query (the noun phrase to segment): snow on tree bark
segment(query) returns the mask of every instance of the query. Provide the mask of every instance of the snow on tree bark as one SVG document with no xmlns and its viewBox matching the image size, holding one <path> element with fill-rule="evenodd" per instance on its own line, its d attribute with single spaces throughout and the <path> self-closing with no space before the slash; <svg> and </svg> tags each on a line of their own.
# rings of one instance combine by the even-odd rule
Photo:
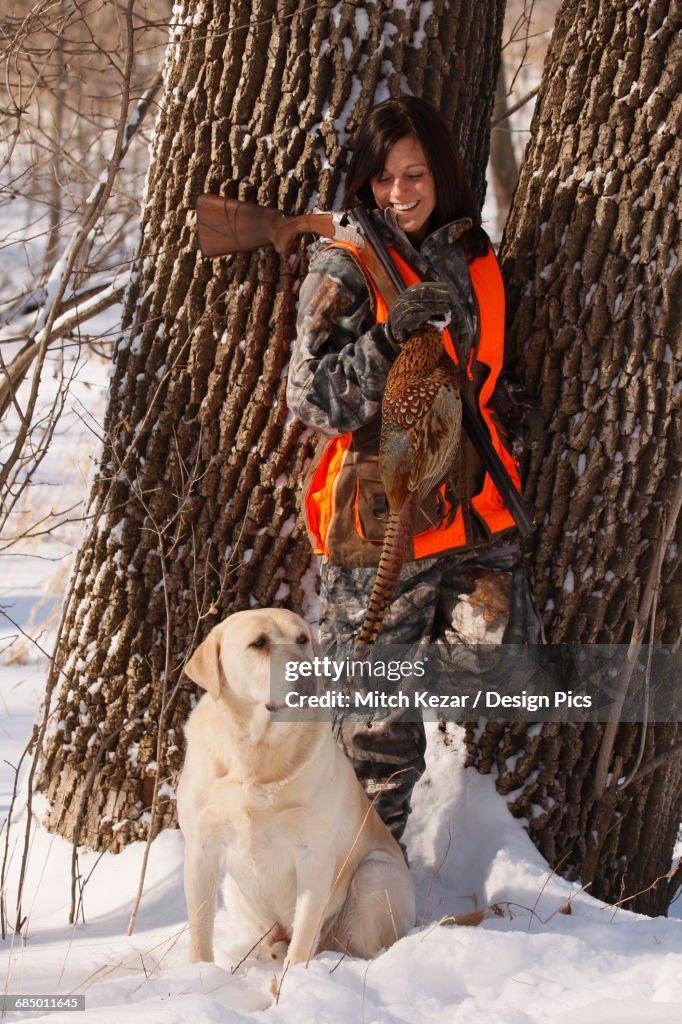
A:
<svg viewBox="0 0 682 1024">
<path fill-rule="evenodd" d="M 530 463 L 525 489 L 540 526 L 529 558 L 536 575 L 536 594 L 551 642 L 627 643 L 644 597 L 645 582 L 667 522 L 680 471 L 679 395 L 680 217 L 682 42 L 679 8 L 669 0 L 632 4 L 626 0 L 566 0 L 559 12 L 532 126 L 531 139 L 503 242 L 502 257 L 507 290 L 510 347 L 530 393 L 537 394 L 547 430 Z M 682 809 L 682 756 L 673 753 L 653 774 L 647 766 L 682 740 L 678 724 L 648 727 L 639 774 L 623 792 L 616 783 L 637 761 L 642 727 L 620 726 L 609 765 L 613 778 L 601 797 L 595 793 L 596 766 L 605 731 L 599 726 L 488 726 L 479 737 L 469 736 L 472 759 L 484 772 L 497 767 L 499 790 L 514 794 L 510 807 L 528 820 L 531 837 L 551 863 L 590 884 L 592 894 L 614 901 L 642 890 L 668 872 Z M 679 581 L 680 525 L 665 554 L 656 622 L 656 640 L 673 643 L 679 640 L 682 622 Z M 679 881 L 680 871 L 626 906 L 650 913 L 664 913 Z"/>
<path fill-rule="evenodd" d="M 176 822 L 172 783 L 184 756 L 183 728 L 195 691 L 182 680 L 182 665 L 200 639 L 229 610 L 272 604 L 302 609 L 311 552 L 297 515 L 296 498 L 308 452 L 307 436 L 287 412 L 284 399 L 288 350 L 293 331 L 297 283 L 306 266 L 302 245 L 295 260 L 280 259 L 273 251 L 211 262 L 197 254 L 193 208 L 200 191 L 220 192 L 297 213 L 315 204 L 330 208 L 338 195 L 348 138 L 375 102 L 407 90 L 433 99 L 455 126 L 478 196 L 482 198 L 504 2 L 391 4 L 319 3 L 188 0 L 176 4 L 165 69 L 165 87 L 152 150 L 140 246 L 116 352 L 104 432 L 105 444 L 89 505 L 91 527 L 78 556 L 50 681 L 51 725 L 38 786 L 49 797 L 49 827 L 94 848 L 121 849 L 129 839 L 147 836 L 155 781 L 163 782 L 152 832 Z"/>
</svg>

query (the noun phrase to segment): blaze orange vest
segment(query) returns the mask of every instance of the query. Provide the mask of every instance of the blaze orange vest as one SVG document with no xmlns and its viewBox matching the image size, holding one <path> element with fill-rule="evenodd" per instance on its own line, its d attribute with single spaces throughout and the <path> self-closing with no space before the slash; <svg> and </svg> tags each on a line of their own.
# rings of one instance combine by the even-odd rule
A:
<svg viewBox="0 0 682 1024">
<path fill-rule="evenodd" d="M 515 486 L 520 490 L 520 481 L 514 460 L 501 441 L 488 404 L 503 364 L 504 336 L 504 290 L 498 263 L 491 248 L 486 255 L 473 260 L 469 267 L 472 285 L 478 306 L 480 331 L 467 368 L 467 375 L 471 381 L 473 360 L 485 364 L 490 370 L 478 397 L 479 407 L 490 434 L 492 442 Z M 335 485 L 352 441 L 353 433 L 349 432 L 329 440 L 311 476 L 304 501 L 307 524 L 316 553 L 328 556 L 327 536 L 335 511 Z M 472 540 L 466 536 L 464 517 L 460 506 L 451 525 L 435 525 L 415 534 L 413 539 L 415 560 L 470 545 Z M 481 490 L 470 499 L 470 506 L 487 527 L 492 539 L 515 528 L 514 521 L 489 474 L 485 473 Z M 389 252 L 406 286 L 417 282 L 421 279 L 391 246 Z M 388 315 L 388 307 L 365 270 L 365 275 L 374 294 L 377 323 L 384 323 Z M 449 330 L 443 332 L 444 347 L 454 363 L 458 362 Z M 335 242 L 352 252 L 359 264 L 363 267 L 361 251 L 351 243 Z M 443 503 L 446 510 L 449 505 L 443 484 L 440 489 Z M 355 520 L 358 535 L 364 536 L 356 511 Z M 443 519 L 446 524 L 451 517 L 446 515 Z"/>
</svg>

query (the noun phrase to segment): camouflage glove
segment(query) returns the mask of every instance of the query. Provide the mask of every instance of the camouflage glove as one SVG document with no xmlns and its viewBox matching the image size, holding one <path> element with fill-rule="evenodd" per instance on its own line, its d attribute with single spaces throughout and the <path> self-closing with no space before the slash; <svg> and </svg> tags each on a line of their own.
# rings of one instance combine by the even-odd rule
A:
<svg viewBox="0 0 682 1024">
<path fill-rule="evenodd" d="M 442 321 L 437 326 L 445 326 L 449 320 L 450 300 L 447 285 L 441 282 L 419 282 L 410 286 L 396 298 L 389 311 L 386 328 L 389 341 L 398 349 L 402 346 L 410 334 L 429 321 Z"/>
</svg>

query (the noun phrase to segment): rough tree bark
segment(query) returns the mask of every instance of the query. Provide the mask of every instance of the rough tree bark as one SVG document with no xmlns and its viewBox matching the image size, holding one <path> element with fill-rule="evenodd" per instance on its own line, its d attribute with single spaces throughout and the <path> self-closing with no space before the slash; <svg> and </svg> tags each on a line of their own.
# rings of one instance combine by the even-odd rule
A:
<svg viewBox="0 0 682 1024">
<path fill-rule="evenodd" d="M 559 13 L 532 126 L 532 136 L 504 238 L 502 255 L 508 295 L 511 347 L 529 390 L 538 397 L 548 430 L 532 459 L 525 489 L 541 526 L 529 557 L 537 580 L 536 593 L 551 642 L 627 643 L 645 598 L 646 580 L 670 520 L 680 473 L 679 375 L 682 280 L 679 267 L 680 219 L 682 41 L 678 6 L 669 0 L 634 5 L 625 0 L 566 0 Z M 669 871 L 682 808 L 682 758 L 679 747 L 682 729 L 678 724 L 649 726 L 640 767 L 627 789 L 616 784 L 636 764 L 642 726 L 620 726 L 606 765 L 613 777 L 602 793 L 597 765 L 606 730 L 599 726 L 489 726 L 476 744 L 470 736 L 471 759 L 484 771 L 497 768 L 499 790 L 515 794 L 509 806 L 527 819 L 531 836 L 549 861 L 590 885 L 592 894 L 614 901 L 644 890 Z M 680 525 L 665 552 L 656 620 L 656 640 L 678 642 L 682 624 L 679 578 Z M 665 913 L 682 875 L 680 870 L 626 906 L 648 913 Z"/>
<path fill-rule="evenodd" d="M 155 780 L 170 781 L 183 760 L 183 728 L 194 689 L 180 683 L 183 662 L 199 639 L 227 612 L 255 605 L 305 606 L 305 589 L 314 585 L 309 546 L 296 517 L 296 492 L 307 455 L 306 436 L 286 412 L 284 382 L 303 248 L 296 263 L 270 252 L 220 261 L 204 260 L 197 254 L 193 208 L 200 191 L 218 191 L 298 213 L 316 203 L 331 208 L 337 195 L 349 135 L 376 101 L 408 89 L 435 101 L 458 130 L 465 158 L 482 200 L 493 92 L 500 45 L 504 0 L 421 4 L 331 2 L 186 0 L 177 4 L 166 66 L 165 91 L 155 135 L 137 268 L 125 305 L 123 333 L 117 347 L 105 426 L 105 445 L 89 504 L 92 526 L 80 552 L 63 618 L 55 668 L 50 681 L 52 724 L 38 784 L 50 800 L 49 827 L 95 848 L 120 849 L 129 839 L 146 836 Z M 171 789 L 162 786 L 153 832 L 174 823 L 175 807 Z"/>
</svg>

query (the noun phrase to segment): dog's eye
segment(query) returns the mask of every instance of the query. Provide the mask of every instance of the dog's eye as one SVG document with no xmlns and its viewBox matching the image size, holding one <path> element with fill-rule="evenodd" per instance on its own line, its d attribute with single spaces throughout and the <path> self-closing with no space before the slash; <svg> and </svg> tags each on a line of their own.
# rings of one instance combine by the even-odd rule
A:
<svg viewBox="0 0 682 1024">
<path fill-rule="evenodd" d="M 260 634 L 249 646 L 259 649 L 262 649 L 266 647 L 268 643 L 268 638 L 264 634 Z"/>
<path fill-rule="evenodd" d="M 302 645 L 306 645 L 308 642 L 308 637 L 305 633 L 301 633 L 297 638 L 297 644 Z"/>
</svg>

